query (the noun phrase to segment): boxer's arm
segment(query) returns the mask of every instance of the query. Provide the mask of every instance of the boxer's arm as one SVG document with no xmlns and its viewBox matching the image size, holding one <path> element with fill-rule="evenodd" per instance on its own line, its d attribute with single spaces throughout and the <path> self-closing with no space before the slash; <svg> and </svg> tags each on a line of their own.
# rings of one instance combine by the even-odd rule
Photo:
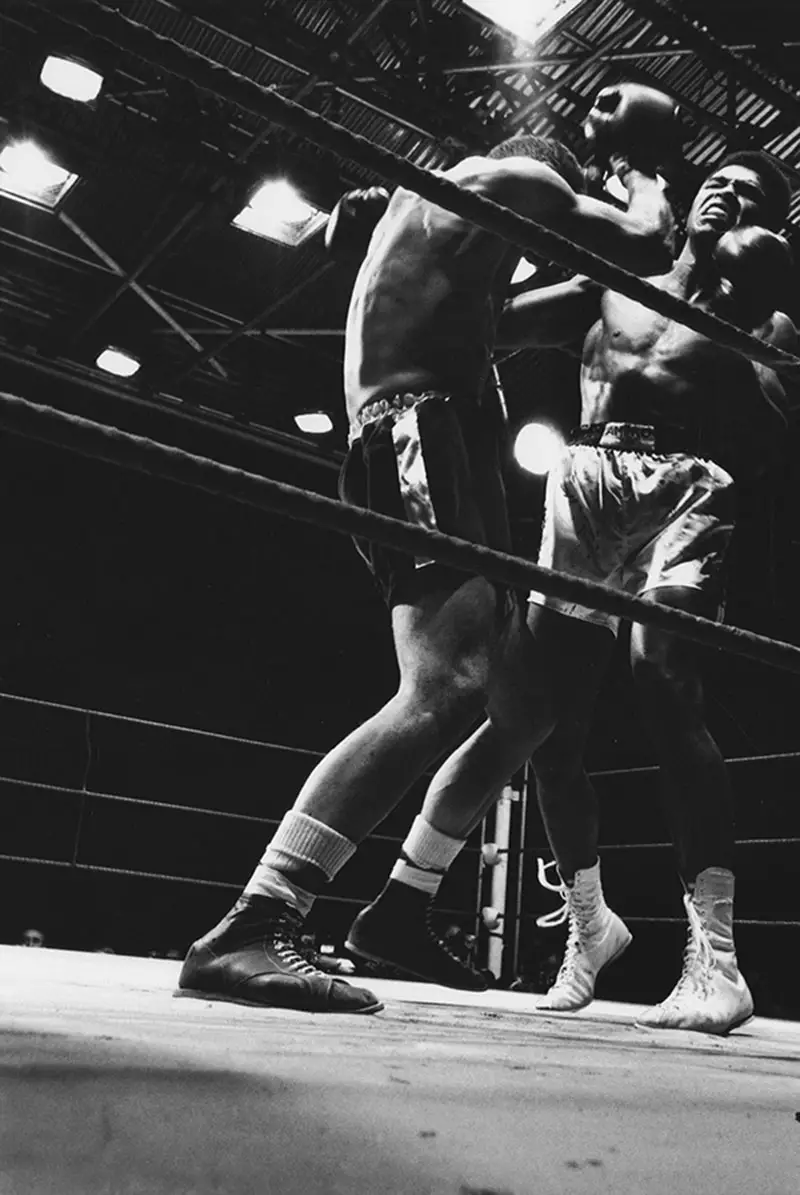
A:
<svg viewBox="0 0 800 1195">
<path fill-rule="evenodd" d="M 479 189 L 491 198 L 517 211 L 595 254 L 640 276 L 667 273 L 672 266 L 673 216 L 661 184 L 656 178 L 624 166 L 624 179 L 629 191 L 629 208 L 624 210 L 589 196 L 576 193 L 562 177 L 544 163 L 522 158 L 508 158 L 492 164 L 494 169 L 486 172 Z"/>
<path fill-rule="evenodd" d="M 751 363 L 772 423 L 776 430 L 782 432 L 788 425 L 788 414 L 789 404 L 787 396 L 787 388 L 796 392 L 800 389 L 800 376 L 796 376 L 791 372 L 779 373 L 761 362 L 752 361 Z M 758 332 L 758 338 L 783 350 L 797 355 L 800 348 L 800 337 L 792 320 L 784 312 L 774 312 L 767 324 Z"/>
<path fill-rule="evenodd" d="M 773 471 L 780 463 L 785 453 L 789 406 L 787 391 L 800 385 L 800 379 L 792 380 L 791 373 L 777 372 L 764 364 L 739 357 L 737 365 L 738 384 L 732 398 L 739 408 L 730 415 L 741 439 L 740 447 L 749 473 L 755 479 Z M 798 350 L 798 333 L 789 317 L 777 311 L 757 334 L 758 338 L 797 355 Z"/>
<path fill-rule="evenodd" d="M 502 311 L 497 330 L 496 345 L 502 348 L 517 348 L 526 346 L 559 347 L 583 336 L 600 315 L 601 287 L 591 279 L 581 275 L 563 282 L 526 291 L 507 302 Z"/>
<path fill-rule="evenodd" d="M 592 252 L 638 276 L 649 276 L 666 273 L 672 268 L 674 256 L 674 218 L 661 181 L 625 164 L 618 173 L 629 194 L 628 208 L 623 210 L 588 195 L 576 195 L 573 210 L 565 213 L 559 225 L 553 228 Z"/>
<path fill-rule="evenodd" d="M 796 355 L 798 351 L 798 331 L 789 316 L 776 308 L 790 291 L 793 281 L 791 250 L 784 238 L 767 229 L 750 226 L 730 230 L 720 238 L 713 255 L 713 267 L 718 273 L 711 305 L 712 310 L 742 327 L 763 341 Z M 787 404 L 786 389 L 800 386 L 800 378 L 791 371 L 776 371 L 759 362 L 741 360 L 743 386 L 747 371 L 754 382 L 751 392 L 761 396 L 761 410 L 754 412 L 755 418 L 766 416 L 769 423 L 778 430 L 785 429 Z"/>
</svg>

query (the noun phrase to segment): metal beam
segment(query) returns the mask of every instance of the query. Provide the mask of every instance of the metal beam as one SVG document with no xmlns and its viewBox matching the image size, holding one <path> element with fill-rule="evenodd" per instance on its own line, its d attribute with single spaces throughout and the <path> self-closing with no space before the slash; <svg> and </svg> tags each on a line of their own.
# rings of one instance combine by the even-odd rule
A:
<svg viewBox="0 0 800 1195">
<path fill-rule="evenodd" d="M 0 341 L 0 360 L 61 382 L 69 382 L 87 391 L 94 392 L 118 401 L 121 406 L 156 411 L 176 420 L 202 428 L 213 428 L 215 437 L 272 450 L 338 472 L 343 453 L 327 448 L 325 456 L 300 437 L 254 422 L 250 424 L 238 420 L 226 412 L 188 406 L 177 396 L 166 395 L 150 398 L 111 381 L 110 377 L 99 377 L 95 371 L 76 367 L 70 362 L 44 360 L 39 354 L 19 350 Z"/>
<path fill-rule="evenodd" d="M 294 297 L 316 281 L 335 264 L 331 261 L 325 261 L 322 265 L 288 291 L 278 300 L 273 300 L 262 310 L 245 323 L 228 333 L 223 341 L 201 352 L 200 356 L 191 360 L 165 383 L 168 386 L 176 386 L 197 368 L 214 358 L 216 354 L 226 349 L 247 333 L 257 330 L 262 323 Z M 275 332 L 265 330 L 267 335 L 278 336 Z"/>
<path fill-rule="evenodd" d="M 655 87 L 671 98 L 701 126 L 705 126 L 718 132 L 732 145 L 744 148 L 762 148 L 765 142 L 764 130 L 748 125 L 745 132 L 740 124 L 732 124 L 724 118 L 694 102 L 664 80 L 654 78 L 645 71 L 635 68 L 630 71 L 631 80 Z M 762 150 L 788 177 L 800 184 L 800 169 L 766 150 Z M 770 139 L 774 134 L 770 133 Z"/>
<path fill-rule="evenodd" d="M 545 54 L 529 58 L 522 58 L 498 62 L 494 61 L 464 65 L 444 65 L 441 72 L 448 77 L 503 73 L 517 71 L 521 73 L 532 68 L 568 67 L 583 62 L 585 54 Z M 642 59 L 680 59 L 697 54 L 694 50 L 677 46 L 664 46 L 659 48 L 647 48 L 628 50 L 609 51 L 602 54 L 599 61 L 620 62 Z M 732 52 L 757 50 L 756 45 L 749 44 L 727 45 L 726 49 Z M 419 76 L 419 72 L 404 72 L 397 70 L 397 77 L 409 82 Z M 378 77 L 357 75 L 353 81 L 364 84 L 375 83 Z M 783 49 L 792 49 L 800 47 L 800 42 L 789 41 L 780 44 Z"/>
<path fill-rule="evenodd" d="M 87 314 L 76 333 L 77 337 L 89 331 L 129 288 L 144 297 L 137 280 L 152 266 L 175 240 L 189 229 L 208 208 L 230 179 L 230 167 L 212 183 L 206 196 L 193 204 L 143 256 L 130 271 L 114 269 L 122 281 Z M 369 27 L 392 0 L 378 0 L 377 4 L 349 34 L 345 44 L 350 47 Z M 300 73 L 307 73 L 307 77 L 293 93 L 295 101 L 301 100 L 323 81 L 321 73 L 308 73 L 306 67 L 290 61 L 289 66 Z M 241 167 L 276 127 L 270 122 L 231 163 L 231 167 Z M 436 140 L 436 135 L 430 130 L 420 130 L 406 119 L 383 111 L 384 115 Z M 252 47 L 272 60 L 285 61 L 262 47 Z M 49 11 L 49 15 L 70 25 L 66 17 Z M 219 30 L 233 40 L 241 40 L 227 30 Z M 42 0 L 28 0 L 36 7 L 42 7 Z M 207 22 L 195 18 L 203 27 L 214 28 Z M 213 361 L 213 354 L 204 353 L 204 360 Z M 195 342 L 192 347 L 202 353 L 202 346 Z M 364 102 L 363 97 L 353 96 L 360 102 Z M 217 363 L 213 362 L 215 368 L 220 369 Z M 263 318 L 260 312 L 256 320 Z"/>
<path fill-rule="evenodd" d="M 786 118 L 791 113 L 795 121 L 800 117 L 800 97 L 794 89 L 751 59 L 733 54 L 709 32 L 705 24 L 677 10 L 669 0 L 624 0 L 628 7 L 648 20 L 652 25 L 693 49 L 702 60 L 725 73 L 731 73 L 758 96 L 772 105 Z"/>
<path fill-rule="evenodd" d="M 800 169 L 762 148 L 766 139 L 763 135 L 765 131 L 754 126 L 748 126 L 744 133 L 741 126 L 730 124 L 727 120 L 703 107 L 681 92 L 664 79 L 654 77 L 638 67 L 631 67 L 629 73 L 630 81 L 639 81 L 648 86 L 655 87 L 671 98 L 702 127 L 707 127 L 716 131 L 733 145 L 745 148 L 760 148 L 790 178 L 800 183 Z M 769 140 L 774 134 L 768 129 Z"/>
<path fill-rule="evenodd" d="M 99 272 L 114 275 L 115 271 L 104 262 L 72 254 L 65 250 L 38 239 L 30 237 L 11 229 L 0 227 L 0 246 L 5 246 L 27 255 L 81 272 Z M 212 336 L 228 336 L 243 325 L 234 316 L 213 309 L 193 301 L 184 296 L 152 286 L 149 293 L 196 320 L 201 319 L 209 321 L 205 325 L 196 327 L 183 324 L 183 330 L 205 338 Z M 291 329 L 269 328 L 251 334 L 272 339 L 296 348 L 290 337 L 301 334 Z M 165 325 L 164 334 L 176 335 L 174 328 Z M 327 361 L 331 359 L 327 353 L 320 352 L 320 356 Z"/>
<path fill-rule="evenodd" d="M 633 26 L 642 24 L 641 19 L 637 16 L 622 22 L 622 26 L 592 50 L 581 60 L 577 62 L 556 79 L 549 79 L 547 84 L 538 95 L 513 116 L 510 123 L 514 127 L 538 110 L 546 100 L 570 84 L 587 68 L 600 59 L 601 55 L 611 47 L 619 45 L 620 41 L 628 37 Z"/>
<path fill-rule="evenodd" d="M 64 212 L 58 212 L 58 220 L 84 243 L 93 253 L 116 274 L 124 280 L 126 285 L 198 353 L 204 352 L 202 346 L 191 334 L 186 331 L 174 317 L 137 282 L 127 274 L 123 267 L 109 254 L 76 222 Z M 218 362 L 207 358 L 217 374 L 224 379 L 228 379 L 227 371 Z"/>
</svg>

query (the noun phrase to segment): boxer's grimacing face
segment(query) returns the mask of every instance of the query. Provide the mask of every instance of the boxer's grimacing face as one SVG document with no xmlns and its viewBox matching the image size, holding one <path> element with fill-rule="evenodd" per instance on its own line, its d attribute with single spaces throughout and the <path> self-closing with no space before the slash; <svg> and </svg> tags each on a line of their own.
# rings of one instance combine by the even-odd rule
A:
<svg viewBox="0 0 800 1195">
<path fill-rule="evenodd" d="M 690 237 L 713 236 L 717 239 L 731 228 L 764 224 L 766 199 L 762 182 L 755 171 L 744 165 L 731 164 L 713 172 L 701 185 L 693 201 L 687 221 L 687 230 Z"/>
</svg>

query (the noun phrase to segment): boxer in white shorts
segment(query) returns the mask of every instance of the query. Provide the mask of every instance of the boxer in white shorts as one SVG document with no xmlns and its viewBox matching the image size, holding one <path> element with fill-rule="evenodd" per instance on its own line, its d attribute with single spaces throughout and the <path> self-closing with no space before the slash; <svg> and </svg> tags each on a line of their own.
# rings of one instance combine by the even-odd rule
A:
<svg viewBox="0 0 800 1195">
<path fill-rule="evenodd" d="M 584 341 L 581 372 L 581 424 L 549 477 L 540 564 L 619 588 L 646 600 L 710 618 L 718 617 L 724 592 L 724 560 L 734 523 L 734 480 L 751 480 L 766 469 L 786 429 L 784 392 L 777 374 L 628 299 L 580 277 L 530 291 L 507 304 L 497 337 L 503 346 L 573 344 L 576 332 L 594 321 Z M 599 809 L 583 760 L 597 697 L 616 643 L 617 619 L 534 593 L 528 611 L 527 630 L 507 661 L 507 689 L 517 700 L 497 700 L 490 716 L 438 770 L 427 798 L 474 811 L 469 829 L 478 824 L 508 779 L 532 756 L 540 808 L 560 877 L 563 915 L 569 927 L 563 965 L 539 1007 L 564 1012 L 582 1008 L 593 999 L 596 975 L 627 947 L 632 934 L 604 900 L 598 859 Z M 726 766 L 706 724 L 701 676 L 695 646 L 654 626 L 636 623 L 630 629 L 630 659 L 641 719 L 656 748 L 666 820 L 675 846 L 689 927 L 683 970 L 671 994 L 639 1019 L 646 1026 L 726 1034 L 752 1015 L 753 1001 L 737 963 L 733 934 L 733 802 Z M 717 165 L 697 192 L 687 220 L 687 239 L 668 273 L 651 278 L 652 285 L 786 350 L 797 352 L 797 329 L 779 308 L 792 283 L 791 254 L 779 231 L 788 214 L 789 186 L 772 160 L 761 153 L 744 151 Z M 646 897 L 633 893 L 630 905 L 643 907 Z M 653 788 L 642 782 L 643 801 Z"/>
<path fill-rule="evenodd" d="M 683 452 L 656 452 L 657 431 L 652 425 L 609 422 L 590 425 L 575 432 L 557 465 L 549 471 L 539 565 L 613 587 L 638 597 L 668 587 L 697 590 L 712 596 L 720 616 L 724 605 L 724 559 L 734 529 L 733 477 L 711 461 Z M 619 618 L 534 591 L 530 595 L 531 602 L 613 630 L 617 634 Z"/>
</svg>

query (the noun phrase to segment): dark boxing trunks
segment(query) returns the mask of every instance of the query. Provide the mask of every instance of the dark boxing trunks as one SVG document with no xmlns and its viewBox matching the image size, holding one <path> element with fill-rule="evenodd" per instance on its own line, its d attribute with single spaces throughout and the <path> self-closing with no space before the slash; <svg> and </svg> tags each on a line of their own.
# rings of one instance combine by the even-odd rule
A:
<svg viewBox="0 0 800 1195">
<path fill-rule="evenodd" d="M 404 521 L 506 551 L 511 550 L 496 420 L 473 402 L 461 402 L 450 395 L 428 392 L 419 394 L 398 394 L 378 399 L 363 408 L 352 429 L 350 448 L 340 475 L 339 492 L 341 500 Z M 454 570 L 358 538 L 355 545 L 371 570 L 389 607 L 402 599 L 402 584 L 425 568 L 431 580 L 460 575 Z"/>
</svg>

